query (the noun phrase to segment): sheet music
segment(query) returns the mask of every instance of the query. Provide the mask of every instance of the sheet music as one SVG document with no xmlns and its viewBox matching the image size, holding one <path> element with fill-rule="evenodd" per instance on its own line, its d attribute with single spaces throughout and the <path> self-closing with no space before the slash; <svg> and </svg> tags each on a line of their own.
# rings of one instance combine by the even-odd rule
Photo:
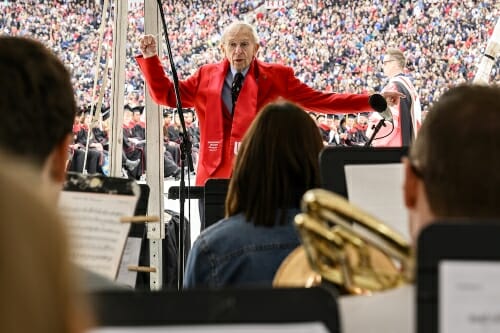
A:
<svg viewBox="0 0 500 333">
<path fill-rule="evenodd" d="M 137 277 L 137 272 L 128 270 L 128 265 L 137 266 L 139 262 L 140 251 L 141 247 L 142 239 L 138 237 L 128 237 L 126 243 L 125 247 L 119 268 L 118 275 L 116 281 L 122 284 L 135 288 Z"/>
<path fill-rule="evenodd" d="M 73 261 L 79 265 L 94 272 L 105 276 L 112 280 L 116 278 L 120 261 L 131 224 L 119 222 L 120 217 L 133 215 L 137 199 L 134 195 L 116 195 L 97 193 L 62 191 L 59 202 L 59 206 L 63 215 L 68 222 L 71 241 L 71 256 Z"/>
<path fill-rule="evenodd" d="M 395 333 L 411 333 L 415 332 L 415 290 L 413 285 L 405 285 L 398 288 L 377 292 L 370 296 L 348 295 L 342 295 L 337 298 L 341 323 L 341 333 L 365 333 L 372 332 Z"/>
<path fill-rule="evenodd" d="M 500 262 L 464 261 L 444 261 L 439 264 L 439 324 L 441 333 L 470 333 L 479 332 L 483 333 L 500 332 Z"/>
<path fill-rule="evenodd" d="M 371 164 L 365 165 L 357 164 L 345 165 L 345 172 L 347 189 L 350 202 L 376 217 L 396 231 L 408 241 L 410 240 L 407 212 L 403 200 L 403 165 L 400 163 L 393 163 L 389 164 Z"/>
<path fill-rule="evenodd" d="M 90 331 L 87 333 L 166 333 L 226 333 L 301 333 L 305 332 L 312 333 L 328 333 L 328 330 L 323 323 L 317 322 L 312 322 L 310 323 L 296 323 L 262 324 L 229 324 L 207 325 L 202 325 L 164 326 L 160 325 L 156 326 L 113 327 L 108 327 L 98 328 Z"/>
</svg>

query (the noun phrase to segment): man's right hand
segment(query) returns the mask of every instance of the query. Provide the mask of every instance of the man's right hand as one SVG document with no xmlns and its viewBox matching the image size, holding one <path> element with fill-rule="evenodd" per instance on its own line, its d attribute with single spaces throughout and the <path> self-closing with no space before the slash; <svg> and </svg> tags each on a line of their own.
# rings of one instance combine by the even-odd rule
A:
<svg viewBox="0 0 500 333">
<path fill-rule="evenodd" d="M 152 57 L 157 55 L 157 53 L 156 38 L 152 35 L 144 35 L 140 40 L 140 49 L 142 54 L 144 58 L 147 58 Z"/>
</svg>

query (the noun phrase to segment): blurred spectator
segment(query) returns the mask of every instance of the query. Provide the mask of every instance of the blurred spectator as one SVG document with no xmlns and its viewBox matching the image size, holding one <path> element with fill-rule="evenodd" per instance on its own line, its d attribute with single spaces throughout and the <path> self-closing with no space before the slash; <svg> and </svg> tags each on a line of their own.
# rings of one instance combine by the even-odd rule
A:
<svg viewBox="0 0 500 333">
<path fill-rule="evenodd" d="M 54 207 L 51 188 L 40 178 L 40 172 L 26 167 L 30 164 L 1 153 L 0 178 L 1 187 L 0 198 L 0 260 L 2 264 L 0 270 L 0 291 L 2 296 L 0 302 L 0 332 L 74 333 L 83 333 L 92 325 L 89 305 L 85 303 L 78 275 L 70 261 L 69 238 L 64 224 Z"/>
<path fill-rule="evenodd" d="M 389 83 L 384 87 L 382 91 L 396 91 L 402 94 L 401 98 L 391 97 L 387 98 L 388 107 L 392 115 L 392 119 L 383 126 L 373 141 L 373 146 L 380 147 L 388 147 L 409 146 L 416 137 L 421 124 L 421 106 L 418 92 L 409 79 L 404 73 L 406 59 L 402 51 L 398 49 L 389 48 L 386 52 L 383 62 L 383 74 L 389 78 Z M 373 113 L 372 118 L 374 127 L 383 117 L 378 113 Z"/>
</svg>

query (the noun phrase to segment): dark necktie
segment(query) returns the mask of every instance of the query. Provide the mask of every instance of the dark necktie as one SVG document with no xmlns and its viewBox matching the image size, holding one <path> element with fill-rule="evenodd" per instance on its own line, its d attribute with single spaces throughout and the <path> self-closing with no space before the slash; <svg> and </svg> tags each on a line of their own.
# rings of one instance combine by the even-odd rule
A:
<svg viewBox="0 0 500 333">
<path fill-rule="evenodd" d="M 242 85 L 243 78 L 243 74 L 239 72 L 235 74 L 232 85 L 231 89 L 232 101 L 232 109 L 234 112 L 235 105 L 241 89 Z"/>
</svg>

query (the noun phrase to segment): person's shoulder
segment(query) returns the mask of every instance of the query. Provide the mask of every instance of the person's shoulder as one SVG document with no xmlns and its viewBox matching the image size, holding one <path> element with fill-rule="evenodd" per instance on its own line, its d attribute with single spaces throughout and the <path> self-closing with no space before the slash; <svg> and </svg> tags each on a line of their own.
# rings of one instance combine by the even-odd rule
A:
<svg viewBox="0 0 500 333">
<path fill-rule="evenodd" d="M 228 66 L 228 64 L 224 63 L 227 61 L 225 60 L 222 61 L 214 63 L 210 63 L 202 65 L 199 69 L 199 71 L 209 73 L 217 71 L 223 71 L 226 66 Z"/>
<path fill-rule="evenodd" d="M 404 82 L 401 78 L 400 76 L 395 76 L 390 79 L 388 84 L 384 90 L 391 90 L 398 91 L 405 94 L 408 94 L 408 91 Z M 387 87 L 392 89 L 386 89 Z"/>
<path fill-rule="evenodd" d="M 218 68 L 223 64 L 219 63 L 208 63 L 210 64 L 205 64 L 200 67 L 200 69 L 205 70 L 210 70 Z"/>
<path fill-rule="evenodd" d="M 191 252 L 195 253 L 199 256 L 201 254 L 207 255 L 208 253 L 212 253 L 219 245 L 224 243 L 224 239 L 226 239 L 230 233 L 227 229 L 227 224 L 231 222 L 227 219 L 223 219 L 203 230 L 195 240 L 192 247 Z"/>
<path fill-rule="evenodd" d="M 256 59 L 256 63 L 259 68 L 260 69 L 270 71 L 292 71 L 294 70 L 290 67 L 285 65 L 274 63 L 269 63 Z"/>
<path fill-rule="evenodd" d="M 243 214 L 237 214 L 220 220 L 207 228 L 199 236 L 207 239 L 211 239 L 219 237 L 222 233 L 224 235 L 231 232 L 235 229 L 239 229 L 243 225 L 246 223 Z"/>
<path fill-rule="evenodd" d="M 398 85 L 399 86 L 407 86 L 412 85 L 412 81 L 411 78 L 403 74 L 401 74 L 395 76 L 390 79 L 390 82 L 392 82 Z"/>
<path fill-rule="evenodd" d="M 202 247 L 209 248 L 214 245 L 219 246 L 223 243 L 228 243 L 232 238 L 234 234 L 240 233 L 244 230 L 252 226 L 252 224 L 246 222 L 243 214 L 237 214 L 221 220 L 215 223 L 202 231 L 198 238 L 195 242 L 198 242 L 204 246 Z"/>
</svg>

